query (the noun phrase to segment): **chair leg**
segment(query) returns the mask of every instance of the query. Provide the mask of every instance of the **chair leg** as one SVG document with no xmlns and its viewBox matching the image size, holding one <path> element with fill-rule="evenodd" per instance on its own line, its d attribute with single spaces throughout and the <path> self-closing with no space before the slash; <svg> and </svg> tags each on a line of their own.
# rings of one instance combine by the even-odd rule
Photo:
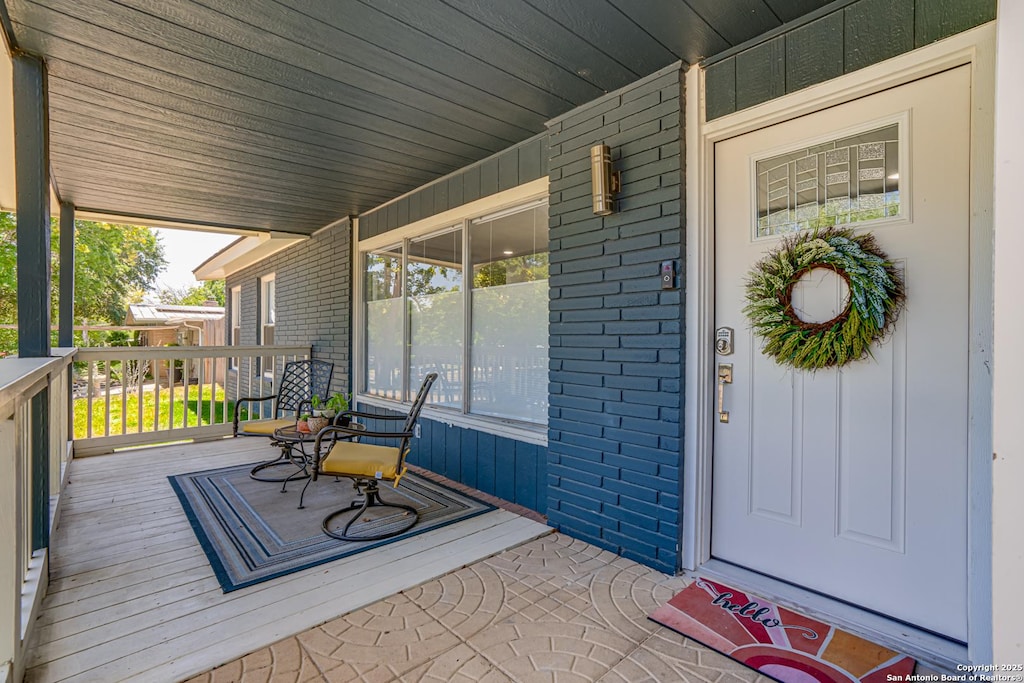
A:
<svg viewBox="0 0 1024 683">
<path fill-rule="evenodd" d="M 380 491 L 375 479 L 368 482 L 357 482 L 356 489 L 363 488 L 361 501 L 354 502 L 350 506 L 336 510 L 330 513 L 323 519 L 322 526 L 324 533 L 336 539 L 350 541 L 362 541 L 381 540 L 401 534 L 413 527 L 418 521 L 418 511 L 413 506 L 386 502 L 380 497 Z M 389 530 L 383 533 L 361 535 L 357 533 L 351 533 L 351 528 L 356 522 L 361 521 L 362 515 L 370 508 L 386 508 L 403 511 L 408 519 L 401 522 L 398 526 L 391 528 L 392 524 L 388 524 Z M 340 532 L 330 530 L 330 523 L 333 519 L 342 514 L 349 513 L 354 510 L 356 511 Z"/>
<path fill-rule="evenodd" d="M 296 458 L 291 443 L 275 443 L 282 451 L 277 458 L 256 464 L 250 472 L 250 478 L 260 482 L 282 483 L 282 492 L 286 492 L 287 482 L 310 478 L 306 465 L 306 459 L 303 454 L 301 464 Z M 265 476 L 262 471 L 278 467 L 283 465 L 292 465 L 297 469 L 286 476 Z"/>
</svg>

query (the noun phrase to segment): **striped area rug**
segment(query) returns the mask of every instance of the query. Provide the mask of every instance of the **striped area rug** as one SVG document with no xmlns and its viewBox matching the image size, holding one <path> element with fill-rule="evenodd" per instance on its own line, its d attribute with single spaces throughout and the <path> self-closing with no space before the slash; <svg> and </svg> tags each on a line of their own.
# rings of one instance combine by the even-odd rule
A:
<svg viewBox="0 0 1024 683">
<path fill-rule="evenodd" d="M 252 464 L 170 476 L 170 481 L 225 593 L 430 531 L 493 510 L 493 506 L 411 473 L 404 476 L 399 487 L 382 486 L 381 495 L 386 502 L 398 502 L 415 507 L 420 513 L 419 522 L 404 534 L 379 541 L 350 542 L 331 538 L 322 532 L 321 521 L 329 512 L 346 506 L 357 499 L 351 480 L 323 477 L 310 484 L 305 496 L 304 509 L 296 509 L 304 481 L 291 482 L 282 494 L 280 483 L 254 481 L 249 475 Z"/>
</svg>

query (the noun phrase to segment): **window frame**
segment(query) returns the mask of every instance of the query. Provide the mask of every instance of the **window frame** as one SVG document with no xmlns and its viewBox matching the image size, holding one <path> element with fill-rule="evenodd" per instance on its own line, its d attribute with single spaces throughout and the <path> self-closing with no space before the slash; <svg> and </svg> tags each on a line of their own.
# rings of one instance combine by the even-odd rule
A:
<svg viewBox="0 0 1024 683">
<path fill-rule="evenodd" d="M 470 259 L 466 244 L 473 222 L 548 205 L 548 179 L 545 177 L 363 240 L 359 240 L 359 220 L 353 221 L 353 281 L 354 285 L 353 328 L 353 385 L 358 403 L 394 410 L 404 410 L 409 404 L 409 395 L 416 387 L 408 388 L 403 392 L 405 400 L 399 401 L 365 393 L 367 340 L 365 322 L 365 256 L 369 252 L 400 244 L 403 255 L 403 280 L 406 274 L 407 242 L 413 239 L 420 239 L 456 228 L 461 229 L 464 242 L 464 259 Z M 425 414 L 445 423 L 540 445 L 547 445 L 547 423 L 535 423 L 468 412 L 468 392 L 464 392 L 463 410 L 427 404 L 424 408 Z M 465 319 L 464 356 L 471 354 L 470 317 L 468 309 Z M 403 328 L 403 343 L 408 344 L 408 331 Z M 471 304 L 471 296 L 463 298 L 467 310 Z M 403 306 L 408 298 L 403 281 Z M 464 357 L 464 368 L 469 368 L 469 357 Z M 464 276 L 466 283 L 472 276 L 468 272 Z M 408 366 L 404 369 L 408 386 Z"/>
<path fill-rule="evenodd" d="M 241 324 L 242 320 L 241 311 L 241 285 L 229 288 L 229 310 L 231 325 L 230 333 L 231 335 L 227 345 L 232 346 L 241 346 Z M 234 356 L 229 358 L 229 370 L 238 370 L 239 366 L 239 358 Z"/>
<path fill-rule="evenodd" d="M 270 273 L 260 277 L 258 281 L 259 287 L 258 325 L 257 330 L 257 343 L 262 346 L 266 346 L 267 327 L 271 328 L 271 336 L 275 337 L 276 327 L 276 273 Z M 258 371 L 262 371 L 263 377 L 272 381 L 276 370 L 275 366 L 276 356 L 271 355 L 267 357 L 261 357 L 257 360 L 258 364 Z M 272 338 L 271 345 L 275 342 Z M 272 321 L 267 323 L 268 318 Z"/>
<path fill-rule="evenodd" d="M 260 278 L 260 298 L 259 327 L 258 331 L 260 344 L 266 344 L 265 331 L 267 327 L 276 328 L 276 273 L 271 273 Z M 269 317 L 273 319 L 267 323 Z"/>
</svg>

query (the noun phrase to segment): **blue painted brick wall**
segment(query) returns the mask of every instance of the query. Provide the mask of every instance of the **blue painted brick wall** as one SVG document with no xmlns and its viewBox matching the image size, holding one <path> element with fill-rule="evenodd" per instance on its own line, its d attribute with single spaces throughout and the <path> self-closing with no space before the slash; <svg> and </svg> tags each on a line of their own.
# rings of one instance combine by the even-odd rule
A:
<svg viewBox="0 0 1024 683">
<path fill-rule="evenodd" d="M 550 128 L 550 390 L 547 511 L 549 522 L 562 531 L 669 573 L 679 568 L 680 511 L 682 306 L 680 289 L 662 291 L 659 264 L 667 259 L 682 265 L 682 72 L 672 67 L 554 120 Z M 603 142 L 611 147 L 614 167 L 621 172 L 623 186 L 614 215 L 598 218 L 591 211 L 590 146 Z"/>
</svg>

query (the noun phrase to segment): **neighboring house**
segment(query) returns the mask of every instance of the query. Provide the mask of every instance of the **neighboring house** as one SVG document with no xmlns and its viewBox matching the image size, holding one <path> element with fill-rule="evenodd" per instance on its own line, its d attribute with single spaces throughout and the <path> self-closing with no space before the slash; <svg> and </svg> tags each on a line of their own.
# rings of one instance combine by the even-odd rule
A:
<svg viewBox="0 0 1024 683">
<path fill-rule="evenodd" d="M 153 330 L 140 331 L 140 346 L 219 346 L 225 343 L 225 308 L 218 305 L 216 301 L 210 301 L 200 306 L 156 304 L 131 304 L 126 317 L 126 326 L 153 326 Z M 215 381 L 224 383 L 223 369 L 207 359 L 205 377 L 214 377 L 212 373 L 216 372 Z M 169 364 L 163 361 L 157 369 L 158 377 L 166 378 Z M 189 375 L 198 376 L 198 368 L 192 368 Z"/>
<path fill-rule="evenodd" d="M 225 309 L 212 301 L 201 306 L 154 304 L 131 304 L 128 309 L 125 324 L 131 326 L 152 326 L 157 329 L 141 332 L 140 346 L 164 346 L 168 345 L 205 346 L 220 345 L 224 343 L 224 325 Z"/>
</svg>

